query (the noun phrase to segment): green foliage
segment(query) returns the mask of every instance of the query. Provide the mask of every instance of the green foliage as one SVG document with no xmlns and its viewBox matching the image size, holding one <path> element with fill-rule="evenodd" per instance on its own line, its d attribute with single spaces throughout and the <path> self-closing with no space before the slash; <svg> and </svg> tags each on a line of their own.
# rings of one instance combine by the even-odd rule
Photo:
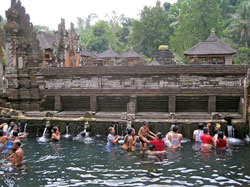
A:
<svg viewBox="0 0 250 187">
<path fill-rule="evenodd" d="M 133 29 L 131 37 L 131 41 L 133 46 L 135 50 L 142 53 L 148 57 L 150 57 L 154 55 L 154 54 L 158 49 L 159 45 L 164 44 L 169 44 L 169 40 L 171 32 L 170 24 L 168 14 L 161 5 L 159 1 L 158 0 L 155 7 L 144 7 L 140 14 L 140 20 L 133 20 L 132 25 L 133 25 Z"/>
<path fill-rule="evenodd" d="M 238 44 L 242 44 L 246 47 L 250 46 L 248 44 L 250 41 L 250 2 L 246 2 L 243 2 L 237 10 L 236 13 L 231 15 L 232 19 L 232 21 L 230 25 L 228 26 L 229 32 L 234 40 L 236 41 L 238 40 L 241 42 Z"/>
<path fill-rule="evenodd" d="M 99 21 L 90 29 L 90 33 L 89 38 L 87 42 L 87 48 L 91 51 L 95 51 L 99 52 L 99 53 L 104 51 L 108 49 L 109 45 L 109 39 L 113 37 L 112 34 L 113 34 L 110 29 L 108 25 L 105 21 Z"/>
<path fill-rule="evenodd" d="M 239 64 L 250 63 L 250 48 L 245 47 L 241 47 L 237 49 L 237 53 L 234 58 L 234 62 L 235 64 Z"/>
<path fill-rule="evenodd" d="M 220 37 L 222 34 L 222 22 L 221 15 L 219 7 L 218 0 L 187 0 L 178 2 L 176 6 L 171 6 L 170 11 L 172 22 L 171 24 L 174 28 L 174 33 L 171 37 L 170 46 L 175 53 L 181 56 L 184 51 L 190 48 L 200 41 L 206 40 L 209 36 L 212 28 L 216 29 L 216 34 Z"/>
<path fill-rule="evenodd" d="M 34 28 L 35 32 L 39 32 L 40 31 L 45 32 L 51 34 L 53 34 L 53 30 L 52 32 L 49 28 L 50 27 L 38 25 L 34 25 Z"/>
</svg>

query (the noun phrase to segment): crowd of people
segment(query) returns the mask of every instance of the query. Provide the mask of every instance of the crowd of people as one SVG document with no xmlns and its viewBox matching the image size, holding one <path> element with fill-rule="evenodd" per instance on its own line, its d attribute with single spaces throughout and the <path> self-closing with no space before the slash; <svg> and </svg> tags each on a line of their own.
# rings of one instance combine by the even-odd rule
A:
<svg viewBox="0 0 250 187">
<path fill-rule="evenodd" d="M 136 151 L 136 143 L 138 142 L 140 147 L 140 151 L 145 151 L 149 154 L 152 155 L 165 154 L 166 152 L 165 143 L 167 142 L 167 147 L 171 149 L 178 149 L 182 148 L 181 143 L 183 136 L 179 131 L 179 127 L 176 125 L 172 125 L 169 131 L 165 137 L 166 141 L 164 141 L 164 135 L 160 132 L 155 133 L 150 130 L 146 121 L 144 121 L 142 126 L 139 130 L 137 136 L 135 129 L 131 128 L 127 128 L 127 134 L 124 139 L 124 142 L 121 148 L 127 151 Z M 198 125 L 198 129 L 193 132 L 193 139 L 195 143 L 194 149 L 203 152 L 212 152 L 215 147 L 215 151 L 226 151 L 229 147 L 226 137 L 222 131 L 218 131 L 213 138 L 209 133 L 209 128 L 211 124 L 209 122 L 205 128 L 202 123 Z M 116 146 L 118 142 L 121 137 L 117 135 L 115 137 L 115 130 L 112 126 L 108 128 L 109 134 L 107 140 L 107 145 L 106 147 L 108 151 L 112 150 Z"/>
<path fill-rule="evenodd" d="M 139 147 L 140 151 L 145 151 L 146 154 L 153 155 L 161 155 L 166 153 L 166 149 L 165 145 L 168 141 L 167 147 L 171 149 L 178 149 L 182 148 L 181 144 L 183 136 L 179 131 L 179 127 L 176 125 L 172 125 L 169 132 L 165 135 L 165 142 L 164 139 L 164 135 L 160 132 L 155 133 L 151 131 L 148 126 L 148 122 L 144 121 L 138 132 L 137 136 L 134 128 L 127 128 L 127 134 L 124 138 L 122 149 L 128 151 L 136 151 L 136 144 L 139 143 Z M 7 148 L 11 150 L 8 158 L 6 159 L 15 167 L 21 167 L 23 164 L 24 151 L 21 147 L 21 141 L 26 138 L 26 132 L 19 132 L 18 125 L 12 122 L 10 125 L 4 123 L 0 125 L 0 148 Z M 193 139 L 195 143 L 194 149 L 203 152 L 212 152 L 214 147 L 218 151 L 222 152 L 227 150 L 229 147 L 226 137 L 222 131 L 218 131 L 213 138 L 209 133 L 209 128 L 211 124 L 209 122 L 205 128 L 203 124 L 198 124 L 198 129 L 193 132 Z M 106 149 L 109 153 L 116 146 L 121 138 L 119 135 L 115 135 L 115 127 L 109 127 L 109 133 L 107 139 L 107 144 Z M 50 129 L 51 133 L 51 141 L 60 141 L 61 137 L 60 132 L 58 127 L 54 127 Z"/>
</svg>

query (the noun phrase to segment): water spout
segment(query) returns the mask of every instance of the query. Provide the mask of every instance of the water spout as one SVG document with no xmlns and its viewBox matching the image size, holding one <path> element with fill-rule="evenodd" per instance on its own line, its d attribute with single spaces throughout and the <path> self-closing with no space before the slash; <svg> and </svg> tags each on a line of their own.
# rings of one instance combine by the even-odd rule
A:
<svg viewBox="0 0 250 187">
<path fill-rule="evenodd" d="M 233 138 L 234 136 L 234 129 L 232 125 L 228 125 L 227 127 L 228 133 L 228 137 L 229 137 Z"/>
<path fill-rule="evenodd" d="M 65 138 L 69 138 L 70 137 L 69 132 L 69 125 L 67 125 L 66 128 L 66 134 L 64 136 Z"/>
<path fill-rule="evenodd" d="M 24 130 L 25 134 L 27 129 L 28 124 L 29 123 L 25 123 Z"/>
<path fill-rule="evenodd" d="M 41 142 L 46 142 L 47 140 L 46 136 L 47 128 L 46 126 L 45 129 L 44 129 L 42 137 L 38 138 L 38 141 Z"/>
</svg>

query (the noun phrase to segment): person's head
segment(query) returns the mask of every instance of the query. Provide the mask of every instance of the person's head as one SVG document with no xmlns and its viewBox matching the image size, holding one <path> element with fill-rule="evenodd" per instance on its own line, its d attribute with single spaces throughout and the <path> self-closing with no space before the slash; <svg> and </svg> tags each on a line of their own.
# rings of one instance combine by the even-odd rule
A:
<svg viewBox="0 0 250 187">
<path fill-rule="evenodd" d="M 17 150 L 21 145 L 21 142 L 18 140 L 19 141 L 14 141 L 12 149 L 13 148 Z"/>
<path fill-rule="evenodd" d="M 176 124 L 173 128 L 173 132 L 176 132 L 174 133 L 178 132 L 179 128 Z"/>
<path fill-rule="evenodd" d="M 146 121 L 143 122 L 143 127 L 146 128 L 148 127 L 148 122 Z"/>
<path fill-rule="evenodd" d="M 158 140 L 162 140 L 163 136 L 161 132 L 157 132 L 156 135 L 156 137 Z"/>
<path fill-rule="evenodd" d="M 152 145 L 150 145 L 148 146 L 150 151 L 154 151 L 154 146 Z"/>
<path fill-rule="evenodd" d="M 209 131 L 210 130 L 206 127 L 204 127 L 203 130 L 204 134 L 207 134 Z"/>
<path fill-rule="evenodd" d="M 170 131 L 173 131 L 173 127 L 176 125 L 172 124 L 170 128 Z"/>
<path fill-rule="evenodd" d="M 201 130 L 203 130 L 203 123 L 199 123 L 198 125 L 198 129 Z"/>
<path fill-rule="evenodd" d="M 14 124 L 13 129 L 15 131 L 19 130 L 18 129 L 18 125 L 16 124 Z"/>
<path fill-rule="evenodd" d="M 128 128 L 127 131 L 128 135 L 131 135 L 133 130 L 133 128 Z"/>
<path fill-rule="evenodd" d="M 109 127 L 108 130 L 110 134 L 115 134 L 115 129 L 113 127 Z"/>
<path fill-rule="evenodd" d="M 0 137 L 4 135 L 4 134 L 3 130 L 0 130 Z"/>
<path fill-rule="evenodd" d="M 219 140 L 223 140 L 224 136 L 224 133 L 221 131 L 219 131 L 218 134 L 218 138 Z"/>
<path fill-rule="evenodd" d="M 134 128 L 132 128 L 131 136 L 132 135 L 133 137 L 136 133 Z"/>
<path fill-rule="evenodd" d="M 14 131 L 13 132 L 13 136 L 16 137 L 18 136 L 18 131 L 16 130 Z"/>
<path fill-rule="evenodd" d="M 51 131 L 52 133 L 56 133 L 58 131 L 58 127 L 53 127 Z"/>
</svg>

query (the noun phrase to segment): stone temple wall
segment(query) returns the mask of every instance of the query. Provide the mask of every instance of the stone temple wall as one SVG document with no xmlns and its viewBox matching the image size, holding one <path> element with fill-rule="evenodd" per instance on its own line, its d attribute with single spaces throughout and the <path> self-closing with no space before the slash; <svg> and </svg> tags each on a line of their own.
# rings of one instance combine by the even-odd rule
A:
<svg viewBox="0 0 250 187">
<path fill-rule="evenodd" d="M 77 103 L 87 103 L 88 107 L 80 107 L 79 110 L 86 109 L 98 111 L 101 110 L 113 111 L 112 108 L 118 111 L 126 111 L 126 106 L 129 101 L 135 102 L 137 107 L 139 107 L 137 111 L 150 111 L 150 107 L 153 111 L 172 112 L 178 112 L 178 110 L 184 112 L 215 112 L 216 108 L 222 111 L 227 111 L 238 112 L 241 108 L 241 99 L 244 95 L 243 86 L 243 82 L 248 68 L 244 66 L 208 65 L 184 65 L 180 66 L 174 65 L 170 66 L 140 67 L 89 67 L 67 68 L 47 68 L 41 69 L 37 76 L 40 90 L 44 92 L 42 102 L 45 106 L 50 99 L 53 103 L 51 108 L 51 101 L 50 108 L 57 110 L 64 110 L 68 102 Z M 160 105 L 168 105 L 166 108 Z M 186 107 L 187 103 L 190 106 Z"/>
</svg>

